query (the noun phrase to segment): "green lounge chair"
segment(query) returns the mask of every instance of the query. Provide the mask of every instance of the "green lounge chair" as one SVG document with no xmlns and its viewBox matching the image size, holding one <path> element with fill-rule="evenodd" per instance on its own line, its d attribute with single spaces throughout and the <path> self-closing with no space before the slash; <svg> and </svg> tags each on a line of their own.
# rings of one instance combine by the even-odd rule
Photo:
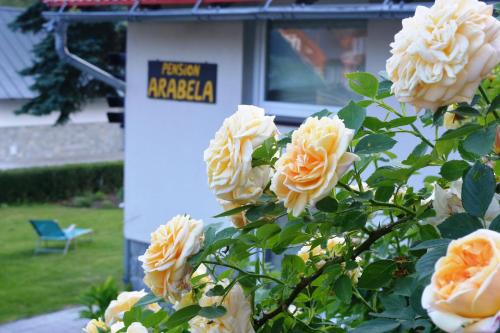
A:
<svg viewBox="0 0 500 333">
<path fill-rule="evenodd" d="M 65 229 L 61 228 L 57 221 L 53 220 L 30 220 L 31 224 L 37 233 L 39 237 L 35 250 L 35 254 L 42 252 L 62 252 L 65 256 L 72 241 L 76 244 L 76 239 L 81 236 L 89 234 L 94 231 L 91 229 L 76 228 L 74 224 Z M 48 241 L 56 241 L 65 242 L 64 249 L 47 248 L 47 246 L 43 247 L 43 243 L 44 241 L 46 246 Z"/>
</svg>

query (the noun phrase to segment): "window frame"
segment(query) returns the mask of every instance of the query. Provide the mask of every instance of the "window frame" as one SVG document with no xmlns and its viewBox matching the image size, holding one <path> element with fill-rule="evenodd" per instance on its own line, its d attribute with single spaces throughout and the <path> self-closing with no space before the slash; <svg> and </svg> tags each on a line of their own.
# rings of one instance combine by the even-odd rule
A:
<svg viewBox="0 0 500 333">
<path fill-rule="evenodd" d="M 266 62 L 268 38 L 268 20 L 265 21 L 258 21 L 256 26 L 254 56 L 254 74 L 253 99 L 255 104 L 260 106 L 265 109 L 267 114 L 276 116 L 276 121 L 281 124 L 288 125 L 297 125 L 301 123 L 309 116 L 324 109 L 337 113 L 343 106 L 312 104 L 307 104 L 283 102 L 271 101 L 266 100 L 266 72 L 267 62 Z"/>
</svg>

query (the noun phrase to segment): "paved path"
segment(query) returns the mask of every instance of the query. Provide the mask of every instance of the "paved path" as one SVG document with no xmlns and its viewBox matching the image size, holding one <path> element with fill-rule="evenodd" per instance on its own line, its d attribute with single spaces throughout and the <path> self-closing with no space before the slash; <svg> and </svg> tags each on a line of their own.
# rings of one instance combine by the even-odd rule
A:
<svg viewBox="0 0 500 333">
<path fill-rule="evenodd" d="M 86 324 L 88 320 L 79 318 L 79 312 L 82 308 L 71 308 L 56 312 L 16 321 L 1 325 L 0 326 L 0 333 L 83 333 L 82 329 Z"/>
</svg>

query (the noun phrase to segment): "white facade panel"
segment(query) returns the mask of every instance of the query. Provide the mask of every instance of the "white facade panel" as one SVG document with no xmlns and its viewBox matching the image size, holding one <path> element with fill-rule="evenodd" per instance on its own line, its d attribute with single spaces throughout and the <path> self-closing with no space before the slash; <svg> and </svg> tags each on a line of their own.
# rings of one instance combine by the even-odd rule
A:
<svg viewBox="0 0 500 333">
<path fill-rule="evenodd" d="M 233 113 L 242 98 L 243 65 L 242 60 L 243 26 L 241 22 L 130 23 L 128 27 L 127 48 L 127 66 L 125 188 L 125 238 L 148 243 L 151 231 L 177 214 L 186 213 L 210 223 L 210 217 L 221 211 L 207 185 L 203 152 L 224 118 Z M 217 87 L 216 104 L 170 101 L 147 98 L 147 86 L 148 64 L 150 60 L 217 63 Z"/>
</svg>

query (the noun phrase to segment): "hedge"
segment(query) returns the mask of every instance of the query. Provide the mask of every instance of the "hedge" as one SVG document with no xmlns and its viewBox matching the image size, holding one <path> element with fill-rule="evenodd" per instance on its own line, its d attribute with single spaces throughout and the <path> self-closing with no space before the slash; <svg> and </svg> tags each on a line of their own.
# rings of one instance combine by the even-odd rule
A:
<svg viewBox="0 0 500 333">
<path fill-rule="evenodd" d="M 42 167 L 10 170 L 0 171 L 0 203 L 50 202 L 67 199 L 75 196 L 90 192 L 99 192 L 109 193 L 117 191 L 123 186 L 123 162 L 103 162 L 105 163 L 76 164 L 60 166 Z"/>
</svg>

